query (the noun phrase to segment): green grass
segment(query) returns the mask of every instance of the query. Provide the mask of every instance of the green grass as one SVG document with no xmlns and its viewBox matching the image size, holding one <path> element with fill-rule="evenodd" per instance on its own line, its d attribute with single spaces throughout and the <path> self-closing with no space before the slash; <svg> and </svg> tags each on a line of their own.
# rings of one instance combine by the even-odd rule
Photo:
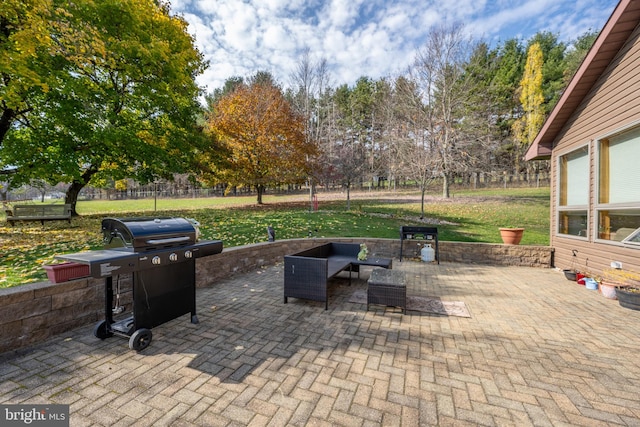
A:
<svg viewBox="0 0 640 427">
<path fill-rule="evenodd" d="M 264 205 L 255 206 L 255 197 L 228 197 L 193 199 L 158 199 L 154 212 L 154 199 L 117 201 L 81 201 L 78 205 L 79 218 L 74 218 L 71 226 L 62 222 L 19 224 L 13 227 L 0 222 L 0 288 L 46 280 L 46 275 L 41 266 L 54 262 L 54 255 L 101 248 L 100 226 L 102 218 L 110 216 L 177 216 L 193 218 L 201 222 L 202 239 L 221 239 L 227 247 L 267 241 L 266 226 L 273 226 L 277 239 L 312 237 L 353 237 L 398 238 L 400 225 L 420 225 L 420 202 L 415 193 L 362 193 L 351 201 L 351 210 L 347 212 L 345 195 L 333 196 L 334 200 L 327 200 L 330 196 L 320 193 L 320 210 L 311 213 L 305 196 L 266 196 Z M 450 200 L 429 196 L 425 206 L 425 217 L 442 222 L 438 226 L 440 240 L 500 243 L 498 226 L 524 226 L 526 230 L 521 244 L 549 245 L 549 189 L 527 189 L 489 190 L 456 193 Z"/>
</svg>

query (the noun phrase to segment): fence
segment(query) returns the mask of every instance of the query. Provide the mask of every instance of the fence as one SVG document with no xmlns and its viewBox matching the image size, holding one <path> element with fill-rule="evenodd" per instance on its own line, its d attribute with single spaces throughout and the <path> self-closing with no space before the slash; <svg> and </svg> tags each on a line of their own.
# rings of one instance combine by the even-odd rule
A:
<svg viewBox="0 0 640 427">
<path fill-rule="evenodd" d="M 182 182 L 168 182 L 140 185 L 132 182 L 126 190 L 104 189 L 87 186 L 81 192 L 79 198 L 83 200 L 129 200 L 154 198 L 163 199 L 220 197 L 227 195 L 234 196 L 256 195 L 255 190 L 249 187 L 236 187 L 227 192 L 227 187 L 222 185 L 211 188 L 205 188 Z M 501 174 L 475 173 L 456 177 L 450 184 L 450 190 L 465 190 L 495 188 L 550 187 L 549 173 L 511 175 Z M 406 179 L 387 179 L 383 177 L 375 177 L 375 179 L 359 182 L 350 188 L 355 191 L 371 191 L 418 190 L 416 182 Z M 56 199 L 64 198 L 64 184 L 60 184 L 44 196 L 41 188 L 25 186 L 15 191 L 11 191 L 6 194 L 6 200 L 12 202 L 29 200 Z M 283 185 L 268 187 L 267 194 L 301 194 L 309 191 L 307 185 Z M 317 184 L 318 191 L 335 191 L 344 189 L 343 184 L 338 181 Z M 442 181 L 439 177 L 430 182 L 427 191 L 438 194 L 442 191 Z"/>
</svg>

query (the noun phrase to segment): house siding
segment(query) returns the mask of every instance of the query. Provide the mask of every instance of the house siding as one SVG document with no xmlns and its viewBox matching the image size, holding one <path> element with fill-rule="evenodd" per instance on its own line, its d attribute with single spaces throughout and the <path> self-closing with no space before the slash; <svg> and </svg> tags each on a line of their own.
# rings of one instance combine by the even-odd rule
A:
<svg viewBox="0 0 640 427">
<path fill-rule="evenodd" d="M 599 139 L 640 123 L 640 66 L 640 27 L 636 27 L 626 43 L 565 125 L 555 142 L 551 158 L 552 178 L 551 205 L 551 244 L 555 251 L 555 266 L 559 268 L 573 268 L 598 274 L 613 261 L 623 262 L 623 269 L 640 271 L 640 250 L 613 243 L 601 243 L 594 241 L 592 230 L 596 226 L 595 207 L 597 192 L 597 143 Z M 589 209 L 590 231 L 587 239 L 557 235 L 558 187 L 558 157 L 588 144 L 590 151 L 590 186 Z"/>
</svg>

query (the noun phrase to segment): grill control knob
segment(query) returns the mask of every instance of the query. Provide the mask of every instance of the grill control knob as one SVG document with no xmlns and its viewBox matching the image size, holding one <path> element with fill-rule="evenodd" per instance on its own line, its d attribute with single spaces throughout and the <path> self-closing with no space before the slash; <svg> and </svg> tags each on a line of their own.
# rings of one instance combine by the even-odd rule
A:
<svg viewBox="0 0 640 427">
<path fill-rule="evenodd" d="M 188 250 L 187 249 L 184 253 L 185 258 L 190 259 L 194 256 L 193 255 L 192 251 Z"/>
<path fill-rule="evenodd" d="M 158 256 L 154 256 L 151 261 L 152 261 L 152 264 L 156 265 L 160 265 L 161 263 L 161 258 Z"/>
<path fill-rule="evenodd" d="M 177 261 L 178 259 L 178 255 L 175 253 L 171 253 L 169 256 L 169 260 L 172 261 Z"/>
</svg>

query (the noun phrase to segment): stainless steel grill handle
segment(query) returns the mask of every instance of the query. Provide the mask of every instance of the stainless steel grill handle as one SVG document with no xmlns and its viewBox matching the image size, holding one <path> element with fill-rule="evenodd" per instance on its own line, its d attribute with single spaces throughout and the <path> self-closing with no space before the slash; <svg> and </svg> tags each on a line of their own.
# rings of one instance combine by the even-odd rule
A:
<svg viewBox="0 0 640 427">
<path fill-rule="evenodd" d="M 186 236 L 181 236 L 183 237 L 178 237 L 162 239 L 155 239 L 147 240 L 146 243 L 150 245 L 160 245 L 176 243 L 186 242 L 190 241 L 190 237 Z"/>
</svg>

